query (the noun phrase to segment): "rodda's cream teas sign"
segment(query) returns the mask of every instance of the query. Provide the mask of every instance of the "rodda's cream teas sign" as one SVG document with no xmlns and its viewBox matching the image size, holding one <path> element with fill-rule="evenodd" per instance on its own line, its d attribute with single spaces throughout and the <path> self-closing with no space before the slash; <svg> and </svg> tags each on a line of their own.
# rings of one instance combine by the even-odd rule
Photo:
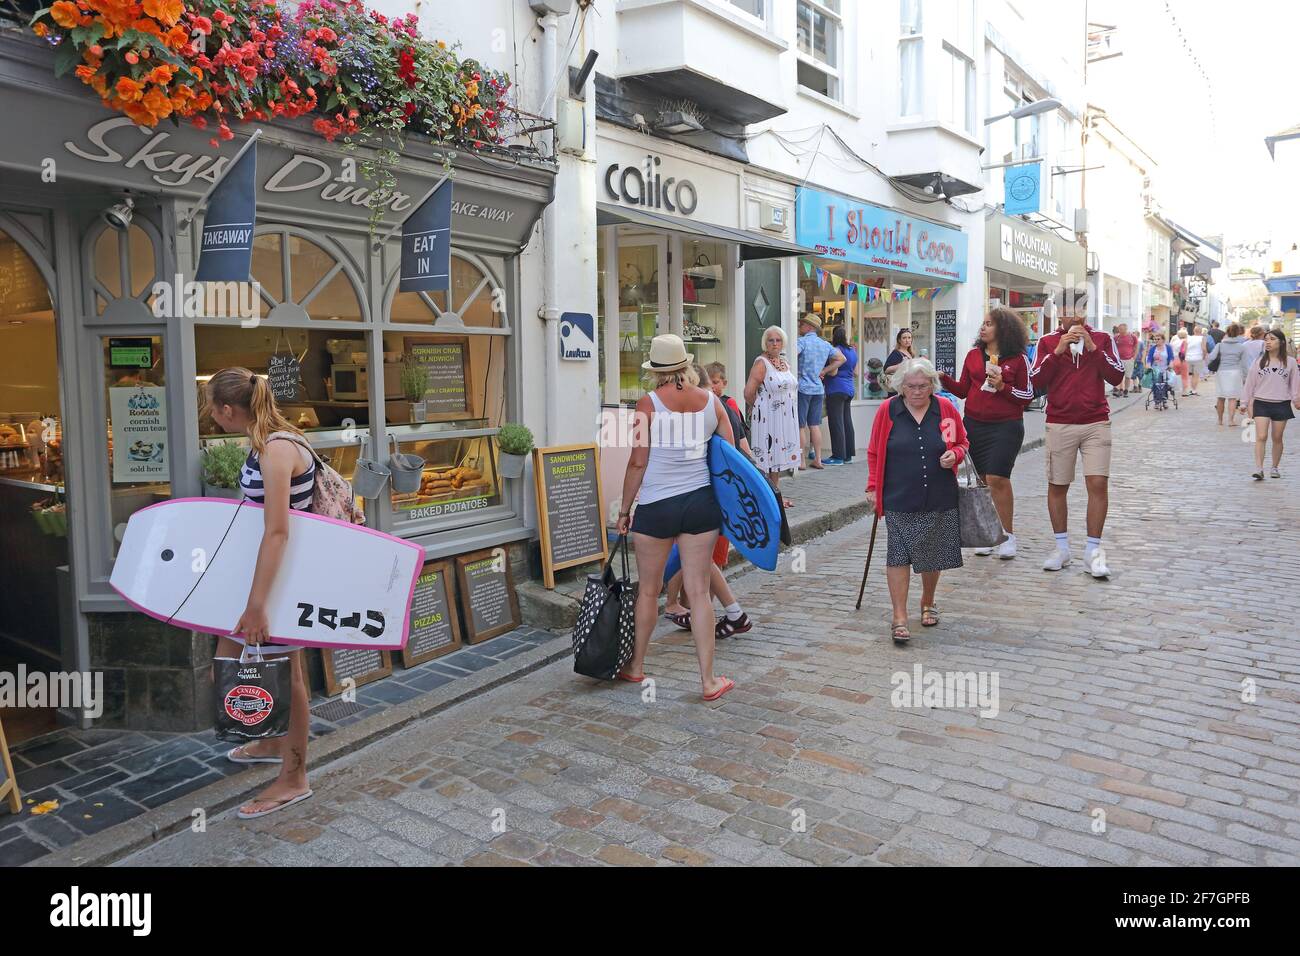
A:
<svg viewBox="0 0 1300 956">
<path fill-rule="evenodd" d="M 167 439 L 166 391 L 163 387 L 148 385 L 133 385 L 109 388 L 113 446 L 113 483 L 156 482 L 169 482 L 169 463 L 166 445 Z"/>
</svg>

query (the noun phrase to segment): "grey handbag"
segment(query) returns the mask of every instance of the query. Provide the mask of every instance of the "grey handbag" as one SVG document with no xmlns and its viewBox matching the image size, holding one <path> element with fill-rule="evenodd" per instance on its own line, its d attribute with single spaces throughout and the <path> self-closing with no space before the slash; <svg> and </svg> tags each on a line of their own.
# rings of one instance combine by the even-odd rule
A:
<svg viewBox="0 0 1300 956">
<path fill-rule="evenodd" d="M 1001 523 L 988 488 L 973 470 L 968 454 L 965 459 L 966 480 L 958 483 L 958 504 L 960 528 L 960 543 L 962 548 L 984 548 L 998 546 L 1005 538 Z"/>
</svg>

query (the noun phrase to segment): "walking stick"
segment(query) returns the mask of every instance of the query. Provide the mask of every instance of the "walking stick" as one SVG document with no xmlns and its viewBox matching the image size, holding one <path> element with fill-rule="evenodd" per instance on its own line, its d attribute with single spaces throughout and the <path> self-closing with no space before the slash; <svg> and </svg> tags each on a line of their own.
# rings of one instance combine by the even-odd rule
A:
<svg viewBox="0 0 1300 956">
<path fill-rule="evenodd" d="M 869 548 L 855 610 L 860 610 L 866 583 L 868 573 L 873 553 L 879 519 L 879 513 L 877 512 L 874 517 L 870 538 Z"/>
</svg>

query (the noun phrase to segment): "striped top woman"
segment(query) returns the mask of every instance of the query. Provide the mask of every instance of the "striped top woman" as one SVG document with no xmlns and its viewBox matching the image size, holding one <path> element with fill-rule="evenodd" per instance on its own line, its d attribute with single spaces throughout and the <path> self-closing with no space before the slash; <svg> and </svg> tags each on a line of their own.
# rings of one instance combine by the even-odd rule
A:
<svg viewBox="0 0 1300 956">
<path fill-rule="evenodd" d="M 218 637 L 217 657 L 240 657 L 242 643 L 261 647 L 263 653 L 287 654 L 291 664 L 290 722 L 287 736 L 256 741 L 228 751 L 227 758 L 236 763 L 280 763 L 280 774 L 257 798 L 239 808 L 238 817 L 248 819 L 270 814 L 311 796 L 306 769 L 309 718 L 307 690 L 299 647 L 269 643 L 268 600 L 286 550 L 290 529 L 290 511 L 310 508 L 317 465 L 302 433 L 279 412 L 267 380 L 245 368 L 233 367 L 219 371 L 206 383 L 206 407 L 215 423 L 226 433 L 245 434 L 252 447 L 241 474 L 241 486 L 247 499 L 263 506 L 264 528 L 245 608 L 229 636 Z"/>
</svg>

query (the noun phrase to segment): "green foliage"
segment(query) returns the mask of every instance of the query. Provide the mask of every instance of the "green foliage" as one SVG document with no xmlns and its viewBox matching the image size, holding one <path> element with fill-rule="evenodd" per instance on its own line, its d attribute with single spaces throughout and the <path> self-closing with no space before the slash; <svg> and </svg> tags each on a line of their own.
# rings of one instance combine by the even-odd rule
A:
<svg viewBox="0 0 1300 956">
<path fill-rule="evenodd" d="M 534 440 L 532 432 L 525 426 L 515 423 L 507 423 L 500 428 L 497 437 L 498 447 L 502 453 L 522 456 L 527 454 L 534 448 Z"/>
<path fill-rule="evenodd" d="M 209 444 L 204 450 L 201 457 L 202 480 L 207 486 L 231 489 L 238 488 L 241 469 L 247 457 L 247 451 L 241 444 L 231 441 Z"/>
<path fill-rule="evenodd" d="M 428 372 L 426 368 L 416 363 L 408 361 L 404 364 L 400 378 L 401 390 L 409 402 L 418 402 L 423 400 L 427 390 L 428 380 Z"/>
</svg>

